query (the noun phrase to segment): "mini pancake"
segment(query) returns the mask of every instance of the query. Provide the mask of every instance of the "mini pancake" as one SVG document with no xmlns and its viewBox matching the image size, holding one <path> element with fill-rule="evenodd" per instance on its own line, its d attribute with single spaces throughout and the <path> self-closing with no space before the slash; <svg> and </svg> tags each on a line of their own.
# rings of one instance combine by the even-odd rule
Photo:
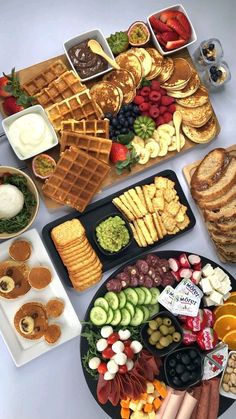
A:
<svg viewBox="0 0 236 419">
<path fill-rule="evenodd" d="M 53 344 L 57 342 L 61 335 L 61 330 L 60 326 L 56 324 L 51 324 L 53 325 L 49 325 L 44 335 L 45 341 L 49 344 Z"/>
<path fill-rule="evenodd" d="M 31 254 L 31 245 L 28 241 L 24 240 L 16 240 L 10 245 L 9 250 L 9 254 L 12 259 L 18 261 L 22 262 L 26 261 L 30 258 Z"/>
<path fill-rule="evenodd" d="M 156 49 L 152 48 L 146 48 L 147 53 L 148 52 L 152 59 L 152 65 L 151 69 L 149 73 L 146 77 L 147 80 L 151 80 L 154 79 L 161 73 L 162 69 L 163 57 Z"/>
<path fill-rule="evenodd" d="M 55 318 L 61 316 L 62 312 L 63 313 L 65 305 L 63 301 L 58 299 L 53 299 L 49 301 L 48 302 L 45 307 L 47 316 Z"/>
<path fill-rule="evenodd" d="M 42 289 L 48 286 L 52 279 L 52 275 L 50 270 L 46 267 L 39 266 L 37 267 L 38 266 L 34 267 L 30 270 L 28 278 L 28 281 L 31 286 L 36 289 Z"/>
<path fill-rule="evenodd" d="M 107 81 L 101 81 L 95 84 L 94 84 L 90 90 L 90 93 L 93 99 L 98 105 L 102 110 L 104 114 L 109 113 L 117 113 L 119 110 L 123 100 L 123 94 L 120 88 L 119 88 L 112 83 L 111 83 Z"/>
<path fill-rule="evenodd" d="M 136 87 L 139 87 L 143 77 L 143 73 L 142 64 L 139 58 L 135 54 L 131 53 L 122 53 L 117 56 L 116 59 L 117 64 L 123 69 L 130 71 L 134 78 Z"/>
<path fill-rule="evenodd" d="M 173 59 L 169 58 L 164 58 L 162 64 L 162 69 L 160 74 L 158 75 L 157 80 L 161 83 L 163 83 L 167 81 L 171 76 L 174 70 L 174 64 Z"/>
<path fill-rule="evenodd" d="M 209 101 L 209 97 L 207 89 L 203 86 L 201 85 L 196 91 L 195 93 L 188 97 L 180 99 L 177 99 L 176 102 L 182 106 L 187 107 L 187 108 L 190 107 L 194 108 L 195 107 L 202 106 L 208 102 Z"/>
<path fill-rule="evenodd" d="M 183 89 L 179 90 L 174 90 L 168 91 L 168 95 L 178 99 L 179 98 L 185 98 L 195 93 L 199 87 L 201 83 L 198 74 L 194 71 L 193 71 L 191 76 L 190 79 L 187 84 Z"/>
<path fill-rule="evenodd" d="M 172 73 L 170 78 L 165 82 L 162 85 L 163 88 L 173 90 L 180 90 L 186 86 L 191 77 L 192 71 L 188 61 L 182 58 L 175 58 L 174 60 L 173 58 L 174 65 L 174 69 Z"/>
<path fill-rule="evenodd" d="M 144 77 L 146 77 L 149 73 L 151 71 L 152 63 L 152 58 L 148 52 L 147 53 L 146 49 L 142 48 L 138 47 L 140 48 L 132 48 L 126 52 L 129 54 L 134 54 L 139 58 L 142 65 L 143 78 Z"/>
<path fill-rule="evenodd" d="M 207 122 L 211 117 L 213 113 L 212 108 L 210 102 L 208 102 L 202 106 L 191 108 L 182 107 L 181 105 L 177 104 L 176 105 L 176 111 L 180 111 L 182 115 L 183 121 L 184 124 L 189 125 L 193 127 L 200 127 L 206 124 Z"/>
<path fill-rule="evenodd" d="M 109 82 L 111 82 L 121 89 L 123 94 L 123 103 L 126 104 L 131 103 L 136 93 L 135 85 L 135 81 L 133 76 L 131 72 L 127 70 L 123 69 L 118 70 L 114 69 L 109 73 L 105 75 L 103 79 Z"/>
<path fill-rule="evenodd" d="M 215 137 L 217 128 L 216 125 L 216 121 L 214 116 L 212 116 L 207 123 L 203 125 L 204 126 L 198 128 L 192 127 L 183 123 L 182 124 L 182 129 L 186 137 L 190 139 L 192 142 L 197 143 L 206 143 L 210 141 Z"/>
<path fill-rule="evenodd" d="M 30 302 L 23 305 L 16 313 L 14 317 L 14 325 L 18 333 L 22 336 L 27 339 L 34 340 L 41 338 L 47 330 L 48 326 L 46 311 L 43 305 L 39 303 L 34 302 Z"/>
<path fill-rule="evenodd" d="M 0 292 L 0 296 L 7 299 L 14 299 L 26 294 L 31 288 L 31 287 L 28 281 L 28 276 L 30 268 L 26 264 L 10 260 L 0 263 L 0 285 L 1 283 Z M 7 293 L 5 287 L 7 280 L 3 277 L 8 277 L 14 281 L 14 288 L 10 287 L 11 290 Z M 1 291 L 1 287 L 4 289 Z"/>
</svg>

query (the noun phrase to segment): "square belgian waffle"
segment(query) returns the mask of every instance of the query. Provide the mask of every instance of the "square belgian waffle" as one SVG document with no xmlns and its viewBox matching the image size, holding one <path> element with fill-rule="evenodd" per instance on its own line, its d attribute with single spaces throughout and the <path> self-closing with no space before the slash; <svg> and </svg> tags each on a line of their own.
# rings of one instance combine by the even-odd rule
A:
<svg viewBox="0 0 236 419">
<path fill-rule="evenodd" d="M 97 136 L 101 138 L 109 138 L 109 119 L 99 120 L 94 119 L 96 120 L 79 120 L 81 121 L 72 120 L 62 121 L 61 125 L 62 131 L 76 132 L 77 133 L 87 135 Z"/>
<path fill-rule="evenodd" d="M 104 116 L 101 110 L 93 100 L 90 95 L 89 90 L 86 90 L 69 98 L 55 104 L 45 109 L 49 118 L 55 129 L 60 130 L 61 128 L 61 122 L 65 120 L 72 119 L 78 120 L 85 119 L 100 119 Z"/>
<path fill-rule="evenodd" d="M 62 74 L 67 71 L 67 67 L 66 66 L 61 60 L 57 60 L 51 65 L 43 72 L 39 74 L 27 82 L 23 84 L 23 88 L 28 94 L 32 96 L 37 94 L 38 93 L 50 83 L 57 78 Z"/>
<path fill-rule="evenodd" d="M 47 88 L 45 88 L 37 95 L 37 99 L 38 103 L 44 107 L 48 107 L 54 104 L 70 97 L 85 90 L 86 90 L 86 85 L 82 84 L 78 75 L 72 71 L 67 71 L 60 76 L 55 80 L 49 84 Z"/>
<path fill-rule="evenodd" d="M 82 212 L 83 212 L 86 207 L 100 187 L 110 170 L 109 165 L 93 157 L 76 147 L 70 147 L 68 150 L 67 148 L 60 158 L 53 173 L 45 183 L 42 188 L 43 192 L 53 200 L 62 204 L 70 206 Z"/>
<path fill-rule="evenodd" d="M 112 144 L 112 140 L 93 136 L 85 135 L 73 132 L 66 131 L 62 131 L 61 134 L 61 142 L 60 140 L 61 151 L 63 151 L 70 146 L 74 146 L 79 148 L 86 152 L 92 156 L 107 163 L 109 159 L 109 156 Z"/>
</svg>

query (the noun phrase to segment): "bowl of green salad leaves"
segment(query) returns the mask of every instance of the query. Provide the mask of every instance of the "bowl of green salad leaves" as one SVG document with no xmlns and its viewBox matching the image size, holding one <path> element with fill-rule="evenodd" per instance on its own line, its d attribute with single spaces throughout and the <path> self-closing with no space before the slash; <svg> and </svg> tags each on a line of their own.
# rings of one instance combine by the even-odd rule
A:
<svg viewBox="0 0 236 419">
<path fill-rule="evenodd" d="M 37 189 L 34 183 L 28 175 L 17 168 L 6 166 L 0 166 L 0 240 L 12 238 L 21 234 L 31 226 L 37 216 L 39 205 L 39 197 Z"/>
</svg>

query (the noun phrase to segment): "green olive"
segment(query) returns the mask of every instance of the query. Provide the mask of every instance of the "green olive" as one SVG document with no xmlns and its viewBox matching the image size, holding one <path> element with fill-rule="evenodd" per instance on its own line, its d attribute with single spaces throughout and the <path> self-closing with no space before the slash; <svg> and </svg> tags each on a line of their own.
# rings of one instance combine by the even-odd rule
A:
<svg viewBox="0 0 236 419">
<path fill-rule="evenodd" d="M 159 341 L 158 343 L 156 343 L 155 347 L 158 349 L 163 349 L 163 347 L 160 343 Z"/>
<path fill-rule="evenodd" d="M 159 329 L 163 336 L 164 335 L 165 336 L 169 334 L 169 330 L 167 326 L 165 325 L 161 325 Z"/>
<path fill-rule="evenodd" d="M 170 326 L 168 330 L 169 330 L 169 334 L 171 335 L 176 331 L 174 326 Z"/>
<path fill-rule="evenodd" d="M 153 330 L 157 330 L 158 326 L 156 321 L 155 320 L 151 320 L 149 323 L 149 328 Z"/>
<path fill-rule="evenodd" d="M 158 331 L 154 331 L 151 336 L 152 340 L 156 342 L 154 343 L 157 343 L 161 337 L 161 333 Z"/>
<path fill-rule="evenodd" d="M 150 335 L 154 332 L 153 331 L 150 327 L 147 329 L 147 334 Z"/>
<path fill-rule="evenodd" d="M 155 345 L 156 343 L 152 338 L 152 336 L 150 336 L 148 341 L 150 341 L 148 342 L 152 345 Z"/>
<path fill-rule="evenodd" d="M 179 332 L 175 332 L 172 336 L 173 337 L 173 341 L 175 342 L 179 342 L 181 339 L 181 334 Z"/>
<path fill-rule="evenodd" d="M 159 317 L 158 316 L 155 320 L 157 324 L 158 328 L 159 327 L 162 325 L 162 318 Z"/>
<path fill-rule="evenodd" d="M 164 318 L 163 320 L 163 324 L 166 326 L 171 326 L 172 324 L 172 323 L 171 319 L 168 318 Z"/>
<path fill-rule="evenodd" d="M 159 342 L 163 347 L 168 347 L 170 345 L 169 340 L 167 337 L 162 337 Z"/>
<path fill-rule="evenodd" d="M 173 338 L 170 334 L 165 337 L 169 340 L 170 345 L 173 341 Z"/>
</svg>

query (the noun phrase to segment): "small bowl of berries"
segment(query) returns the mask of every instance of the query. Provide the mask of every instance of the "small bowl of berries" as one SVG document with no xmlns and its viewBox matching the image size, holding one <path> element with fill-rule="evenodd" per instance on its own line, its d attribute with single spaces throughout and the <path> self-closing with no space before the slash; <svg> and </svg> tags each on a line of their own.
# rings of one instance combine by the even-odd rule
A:
<svg viewBox="0 0 236 419">
<path fill-rule="evenodd" d="M 193 55 L 196 64 L 199 70 L 204 70 L 207 66 L 216 64 L 218 62 L 222 59 L 223 55 L 223 49 L 221 44 L 219 40 L 215 38 L 210 38 L 210 39 L 202 41 L 200 45 L 195 51 Z"/>
<path fill-rule="evenodd" d="M 222 61 L 218 63 L 209 67 L 207 67 L 203 75 L 203 81 L 207 88 L 212 89 L 210 90 L 215 90 L 227 83 L 231 78 L 231 74 L 228 66 L 226 62 Z"/>
</svg>

